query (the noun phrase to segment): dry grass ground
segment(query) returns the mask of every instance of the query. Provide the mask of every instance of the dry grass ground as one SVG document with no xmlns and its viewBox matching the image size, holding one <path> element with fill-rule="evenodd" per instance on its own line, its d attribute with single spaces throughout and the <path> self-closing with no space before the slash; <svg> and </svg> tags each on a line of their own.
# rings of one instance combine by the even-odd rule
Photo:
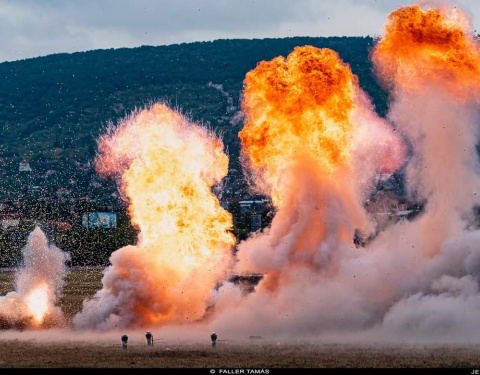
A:
<svg viewBox="0 0 480 375">
<path fill-rule="evenodd" d="M 9 292 L 14 290 L 14 272 L 0 272 L 0 295 L 4 295 Z"/>
<path fill-rule="evenodd" d="M 340 345 L 312 343 L 294 344 L 258 343 L 232 343 L 220 345 L 214 350 L 208 345 L 178 344 L 172 345 L 164 344 L 151 347 L 137 345 L 125 351 L 120 347 L 106 344 L 94 343 L 70 342 L 62 344 L 58 343 L 40 343 L 15 340 L 0 342 L 2 349 L 0 353 L 0 367 L 153 367 L 167 368 L 176 367 L 219 367 L 260 368 L 291 367 L 295 368 L 328 367 L 355 368 L 394 367 L 409 368 L 433 367 L 478 368 L 480 364 L 478 357 L 478 347 L 454 347 L 450 346 L 424 347 L 392 346 L 387 347 L 352 345 Z"/>
<path fill-rule="evenodd" d="M 100 290 L 102 286 L 101 280 L 103 275 L 102 275 L 101 271 L 70 271 L 67 276 L 65 284 L 63 288 L 63 295 L 60 300 L 59 304 L 67 320 L 70 321 L 76 313 L 80 311 L 82 307 L 82 303 L 84 299 L 93 297 L 96 291 Z"/>
<path fill-rule="evenodd" d="M 216 367 L 263 368 L 286 367 L 302 368 L 309 367 L 350 367 L 354 368 L 391 367 L 458 367 L 475 368 L 480 367 L 479 346 L 416 346 L 400 345 L 380 346 L 333 344 L 314 342 L 293 343 L 258 340 L 242 342 L 238 341 L 219 342 L 217 349 L 211 348 L 208 342 L 202 344 L 161 342 L 153 347 L 148 347 L 142 343 L 133 342 L 126 352 L 116 343 L 71 341 L 65 342 L 40 342 L 36 340 L 0 340 L 0 368 L 19 367 L 169 367 Z M 60 305 L 68 321 L 80 310 L 84 299 L 93 296 L 96 291 L 101 288 L 101 271 L 69 271 Z M 0 296 L 14 289 L 14 272 L 0 272 Z"/>
</svg>

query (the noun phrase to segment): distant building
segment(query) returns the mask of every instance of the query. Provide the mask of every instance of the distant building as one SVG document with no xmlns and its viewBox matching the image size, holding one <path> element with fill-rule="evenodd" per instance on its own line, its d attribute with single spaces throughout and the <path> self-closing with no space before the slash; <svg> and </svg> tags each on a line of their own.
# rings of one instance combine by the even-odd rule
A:
<svg viewBox="0 0 480 375">
<path fill-rule="evenodd" d="M 23 161 L 19 163 L 19 171 L 22 172 L 31 172 L 32 170 L 32 169 L 29 164 L 26 160 L 23 160 Z"/>
<path fill-rule="evenodd" d="M 242 211 L 250 211 L 253 205 L 257 205 L 257 206 L 266 204 L 268 201 L 267 199 L 264 199 L 260 200 L 245 200 L 239 201 L 239 204 Z"/>
<path fill-rule="evenodd" d="M 89 162 L 83 163 L 76 161 L 75 163 L 77 171 L 78 170 L 85 171 L 90 169 L 91 167 L 91 163 Z"/>
<path fill-rule="evenodd" d="M 378 231 L 385 229 L 388 226 L 400 220 L 406 220 L 414 214 L 414 210 L 408 209 L 409 203 L 394 191 L 390 190 L 386 190 L 382 191 L 379 191 L 371 201 L 367 203 L 366 209 L 367 211 L 375 221 Z"/>
<path fill-rule="evenodd" d="M 62 230 L 71 230 L 73 225 L 67 222 L 53 221 L 51 221 L 47 223 L 52 227 Z"/>
<path fill-rule="evenodd" d="M 0 223 L 3 229 L 7 229 L 11 227 L 15 228 L 19 225 L 20 221 L 20 216 L 16 214 L 3 214 L 5 215 L 0 215 Z"/>
<path fill-rule="evenodd" d="M 117 228 L 117 214 L 114 212 L 91 212 L 89 213 L 84 213 L 82 216 L 82 226 L 85 228 L 101 228 L 106 229 L 113 228 Z"/>
<path fill-rule="evenodd" d="M 65 188 L 61 188 L 59 189 L 58 189 L 56 193 L 58 197 L 61 197 L 70 193 L 70 190 L 69 190 Z"/>
<path fill-rule="evenodd" d="M 262 223 L 262 218 L 260 214 L 253 214 L 255 215 L 251 215 L 251 232 L 255 232 L 261 229 Z"/>
<path fill-rule="evenodd" d="M 28 189 L 28 191 L 32 193 L 36 193 L 41 192 L 41 186 L 29 186 Z"/>
</svg>

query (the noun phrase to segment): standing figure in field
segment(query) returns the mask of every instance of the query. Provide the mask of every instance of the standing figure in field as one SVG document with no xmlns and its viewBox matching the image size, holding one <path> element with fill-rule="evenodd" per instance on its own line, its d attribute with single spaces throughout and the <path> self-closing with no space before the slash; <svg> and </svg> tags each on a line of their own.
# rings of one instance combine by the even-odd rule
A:
<svg viewBox="0 0 480 375">
<path fill-rule="evenodd" d="M 147 345 L 148 346 L 153 346 L 153 334 L 149 331 L 147 331 L 145 337 L 146 335 Z"/>
<path fill-rule="evenodd" d="M 216 347 L 217 334 L 214 331 L 211 335 L 212 347 Z"/>
<path fill-rule="evenodd" d="M 123 350 L 127 350 L 128 335 L 127 334 L 123 334 L 125 335 L 122 335 L 121 339 L 122 343 L 122 346 Z"/>
</svg>

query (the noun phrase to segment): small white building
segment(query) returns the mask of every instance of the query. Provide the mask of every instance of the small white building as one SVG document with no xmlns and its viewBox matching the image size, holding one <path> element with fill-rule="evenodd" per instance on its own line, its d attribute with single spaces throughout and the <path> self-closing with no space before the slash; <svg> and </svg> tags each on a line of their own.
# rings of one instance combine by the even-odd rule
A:
<svg viewBox="0 0 480 375">
<path fill-rule="evenodd" d="M 19 165 L 19 171 L 22 172 L 31 172 L 32 170 L 32 169 L 29 164 L 26 160 L 23 160 Z"/>
<path fill-rule="evenodd" d="M 263 205 L 267 203 L 268 201 L 267 199 L 264 199 L 260 200 L 247 200 L 239 201 L 240 209 L 241 207 L 242 211 L 247 211 L 251 210 L 252 205 L 262 206 Z"/>
<path fill-rule="evenodd" d="M 20 218 L 18 215 L 14 214 L 6 214 L 0 216 L 0 224 L 3 229 L 13 228 L 17 227 L 20 223 Z"/>
</svg>

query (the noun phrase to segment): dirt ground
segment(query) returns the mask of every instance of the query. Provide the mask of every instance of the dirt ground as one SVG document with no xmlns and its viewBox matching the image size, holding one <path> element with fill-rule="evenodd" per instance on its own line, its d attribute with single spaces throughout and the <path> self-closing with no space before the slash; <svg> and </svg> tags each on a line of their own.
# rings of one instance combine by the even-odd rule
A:
<svg viewBox="0 0 480 375">
<path fill-rule="evenodd" d="M 217 348 L 212 348 L 208 340 L 201 344 L 161 341 L 152 347 L 147 347 L 143 341 L 131 341 L 128 350 L 123 350 L 117 342 L 77 341 L 52 342 L 33 339 L 3 339 L 0 334 L 0 368 L 23 367 L 135 367 L 182 368 L 189 367 L 240 368 L 279 368 L 290 367 L 294 368 L 329 367 L 351 368 L 396 367 L 404 368 L 433 367 L 480 368 L 480 345 L 450 346 L 420 345 L 415 346 L 403 344 L 382 346 L 353 344 L 329 344 L 318 342 L 295 342 L 256 340 L 219 342 Z M 93 296 L 95 292 L 101 288 L 101 271 L 96 270 L 69 271 L 60 304 L 68 322 L 80 310 L 84 299 Z M 14 272 L 0 272 L 0 296 L 14 289 Z"/>
<path fill-rule="evenodd" d="M 150 347 L 143 345 L 134 345 L 124 351 L 119 345 L 79 342 L 55 343 L 38 343 L 29 341 L 9 340 L 0 342 L 2 349 L 0 353 L 0 368 L 21 367 L 132 367 L 187 368 L 191 367 L 242 368 L 330 368 L 334 367 L 347 368 L 363 368 L 386 367 L 414 368 L 431 367 L 478 368 L 480 364 L 478 353 L 479 347 L 461 347 L 445 346 L 427 347 L 391 346 L 383 347 L 373 346 L 305 343 L 295 344 L 267 342 L 243 343 L 224 343 L 215 349 L 207 345 L 179 344 L 169 345 L 165 343 Z"/>
</svg>

